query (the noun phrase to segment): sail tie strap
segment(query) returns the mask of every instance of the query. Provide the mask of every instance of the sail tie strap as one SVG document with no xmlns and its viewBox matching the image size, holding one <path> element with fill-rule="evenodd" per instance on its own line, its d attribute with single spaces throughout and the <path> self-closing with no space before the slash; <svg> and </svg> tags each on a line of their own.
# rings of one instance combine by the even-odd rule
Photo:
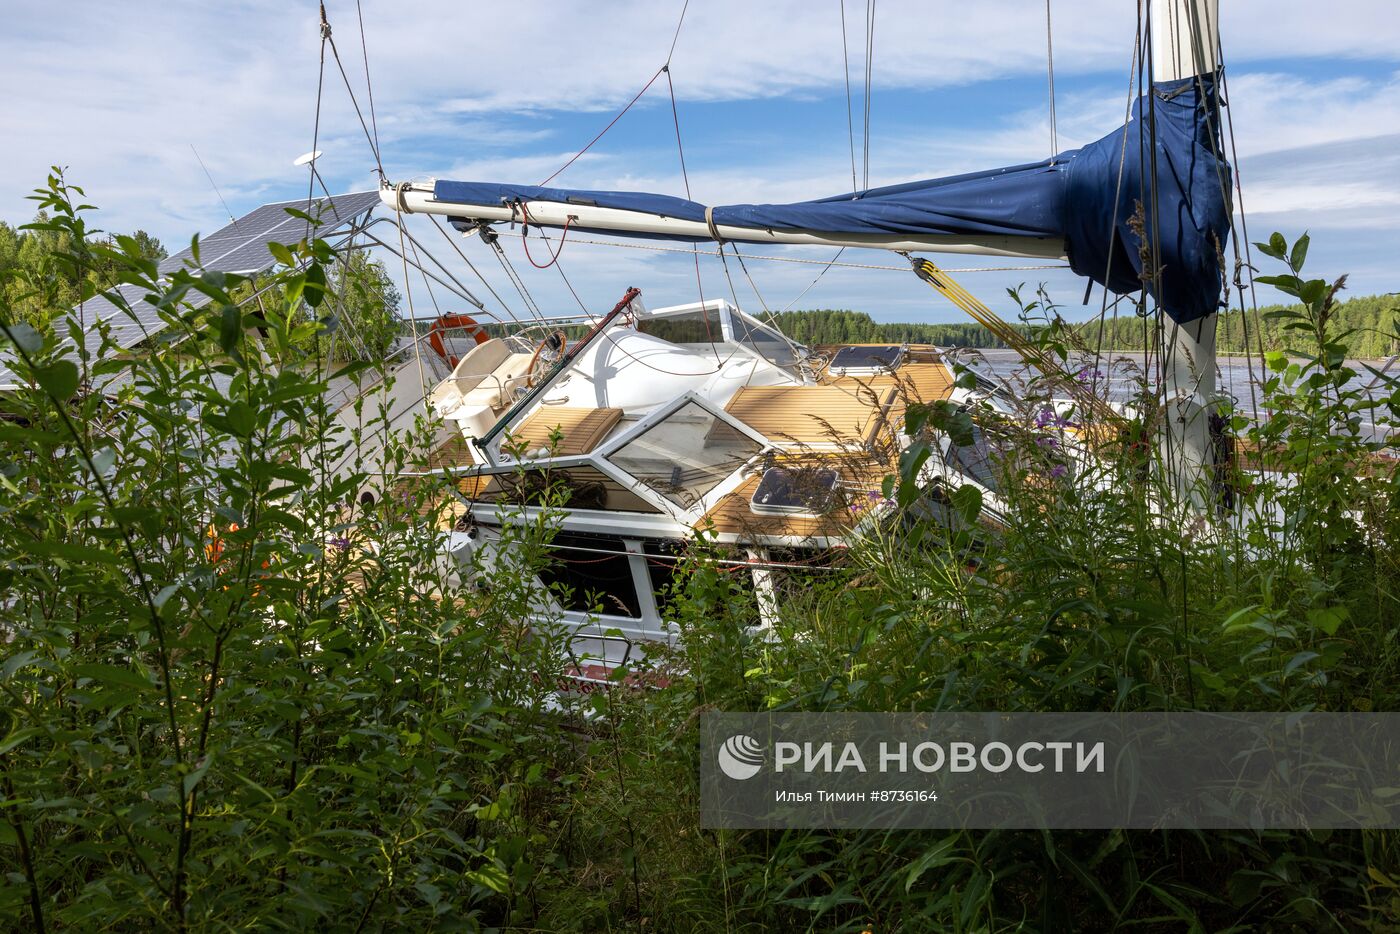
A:
<svg viewBox="0 0 1400 934">
<path fill-rule="evenodd" d="M 726 241 L 720 234 L 713 218 L 714 207 L 710 206 L 706 206 L 704 218 L 710 237 L 717 243 L 722 244 Z"/>
</svg>

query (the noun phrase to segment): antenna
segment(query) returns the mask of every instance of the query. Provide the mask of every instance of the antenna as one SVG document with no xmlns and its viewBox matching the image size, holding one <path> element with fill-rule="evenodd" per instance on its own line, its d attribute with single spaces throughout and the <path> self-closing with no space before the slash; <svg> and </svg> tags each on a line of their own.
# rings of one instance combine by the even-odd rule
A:
<svg viewBox="0 0 1400 934">
<path fill-rule="evenodd" d="M 317 169 L 316 162 L 324 153 L 320 150 L 314 150 L 303 154 L 295 159 L 292 164 L 295 167 L 308 167 L 315 183 L 319 184 L 327 199 L 332 197 L 323 178 Z M 330 200 L 331 210 L 335 212 L 334 201 Z"/>
<path fill-rule="evenodd" d="M 214 191 L 234 227 L 237 231 L 237 222 L 207 168 L 198 153 L 193 143 L 189 145 L 206 177 L 209 181 Z"/>
</svg>

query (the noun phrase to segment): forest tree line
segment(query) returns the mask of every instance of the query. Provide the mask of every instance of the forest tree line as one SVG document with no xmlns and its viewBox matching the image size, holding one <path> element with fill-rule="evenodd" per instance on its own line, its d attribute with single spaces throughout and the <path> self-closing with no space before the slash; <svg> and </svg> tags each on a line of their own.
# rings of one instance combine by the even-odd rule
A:
<svg viewBox="0 0 1400 934">
<path fill-rule="evenodd" d="M 0 220 L 0 308 L 5 308 L 5 323 L 27 323 L 38 328 L 47 325 L 52 317 L 54 307 L 72 307 L 83 299 L 83 284 L 85 280 L 99 290 L 111 285 L 114 269 L 97 257 L 85 273 L 79 274 L 72 263 L 57 260 L 69 255 L 73 246 L 71 233 L 59 228 L 48 227 L 49 217 L 41 211 L 30 225 L 14 227 Z M 159 262 L 169 254 L 158 239 L 142 230 L 137 230 L 130 235 L 138 244 L 143 258 Z M 45 296 L 36 285 L 41 282 L 49 283 L 54 290 L 53 296 Z M 112 237 L 102 237 L 93 244 L 115 245 Z"/>
<path fill-rule="evenodd" d="M 998 348 L 1006 346 L 982 326 L 973 322 L 925 323 L 884 323 L 875 321 L 869 314 L 850 310 L 820 309 L 782 312 L 773 316 L 773 320 L 792 340 L 806 344 L 881 343 L 923 343 L 949 347 Z M 1400 352 L 1400 297 L 1391 294 L 1354 297 L 1337 305 L 1332 320 L 1338 334 L 1349 329 L 1355 332 L 1348 341 L 1355 356 L 1366 359 L 1383 358 Z M 1217 329 L 1217 350 L 1222 353 L 1258 352 L 1262 341 L 1263 350 L 1286 350 L 1291 338 L 1283 329 L 1284 320 L 1269 316 L 1272 311 L 1299 310 L 1301 306 L 1267 305 L 1245 317 L 1238 310 L 1221 314 Z M 1130 312 L 1104 321 L 1089 321 L 1075 328 L 1089 347 L 1123 351 L 1142 350 L 1145 339 L 1151 340 L 1151 328 L 1144 328 L 1144 319 Z M 1296 346 L 1302 338 L 1294 336 L 1291 342 Z"/>
</svg>

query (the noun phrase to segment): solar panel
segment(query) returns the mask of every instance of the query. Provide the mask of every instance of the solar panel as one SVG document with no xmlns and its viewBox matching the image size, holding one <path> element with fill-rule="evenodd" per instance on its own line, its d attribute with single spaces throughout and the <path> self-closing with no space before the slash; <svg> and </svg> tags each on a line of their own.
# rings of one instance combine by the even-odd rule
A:
<svg viewBox="0 0 1400 934">
<path fill-rule="evenodd" d="M 832 357 L 828 369 L 835 375 L 865 375 L 897 368 L 903 356 L 904 350 L 903 345 L 880 345 L 860 346 L 844 346 Z"/>
<path fill-rule="evenodd" d="M 314 234 L 323 238 L 381 203 L 378 191 L 366 191 L 313 199 L 309 210 L 305 199 L 266 204 L 200 240 L 200 259 L 205 269 L 244 273 L 265 270 L 276 262 L 265 247 L 268 242 L 294 243 L 306 235 L 306 220 L 286 213 L 288 208 L 304 212 L 320 220 Z M 168 273 L 181 268 L 194 257 L 187 247 L 160 263 L 160 272 Z"/>
<path fill-rule="evenodd" d="M 204 269 L 230 273 L 256 274 L 270 269 L 276 262 L 267 248 L 267 242 L 297 242 L 307 234 L 307 221 L 287 213 L 288 208 L 302 211 L 320 220 L 313 234 L 325 238 L 349 226 L 350 222 L 376 208 L 381 202 L 378 190 L 357 192 L 313 199 L 308 210 L 306 198 L 263 205 L 200 240 L 200 260 Z M 95 352 L 98 348 L 96 322 L 105 320 L 111 327 L 111 338 L 119 348 L 128 349 L 139 345 L 166 327 L 155 308 L 142 300 L 145 291 L 135 286 L 120 286 L 119 291 L 130 311 L 98 295 L 68 313 L 80 322 L 83 343 Z M 187 247 L 159 263 L 159 271 L 166 276 L 193 261 L 192 251 Z M 11 350 L 0 351 L 0 391 L 16 388 L 17 378 L 7 363 L 13 359 Z M 208 302 L 209 298 L 191 291 L 186 300 L 196 308 Z M 65 343 L 69 343 L 64 322 L 55 322 Z"/>
</svg>

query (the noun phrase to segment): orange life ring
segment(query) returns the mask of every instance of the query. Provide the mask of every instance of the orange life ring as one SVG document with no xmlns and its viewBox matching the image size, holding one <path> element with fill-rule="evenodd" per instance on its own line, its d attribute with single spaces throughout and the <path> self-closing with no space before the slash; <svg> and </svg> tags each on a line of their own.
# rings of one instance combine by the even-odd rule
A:
<svg viewBox="0 0 1400 934">
<path fill-rule="evenodd" d="M 431 347 L 449 366 L 455 368 L 460 359 L 448 353 L 442 338 L 443 333 L 450 330 L 465 329 L 472 329 L 475 342 L 479 345 L 487 342 L 490 338 L 483 327 L 477 323 L 475 319 L 465 314 L 449 314 L 438 317 L 430 327 L 428 340 Z"/>
</svg>

